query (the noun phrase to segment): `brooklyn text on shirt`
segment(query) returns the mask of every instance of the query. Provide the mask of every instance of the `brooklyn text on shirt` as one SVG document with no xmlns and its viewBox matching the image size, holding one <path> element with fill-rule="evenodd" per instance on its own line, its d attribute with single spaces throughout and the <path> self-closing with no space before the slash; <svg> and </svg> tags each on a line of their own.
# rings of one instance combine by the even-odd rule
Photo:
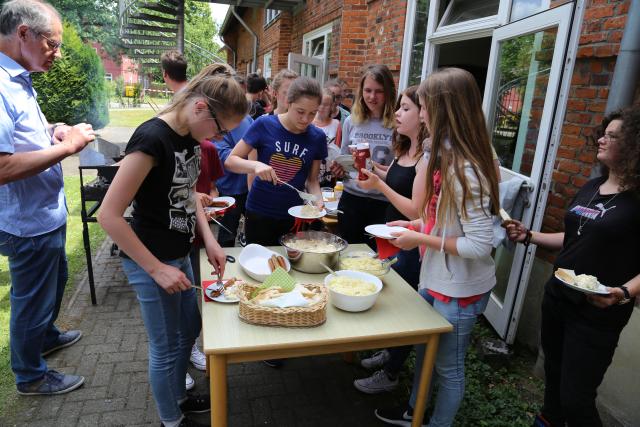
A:
<svg viewBox="0 0 640 427">
<path fill-rule="evenodd" d="M 367 133 L 359 131 L 355 131 L 352 139 L 365 139 L 369 141 L 377 141 L 384 142 L 391 141 L 392 135 L 389 130 L 389 133 Z"/>
<path fill-rule="evenodd" d="M 591 208 L 578 205 L 572 208 L 571 211 L 572 212 L 579 216 L 591 219 L 594 219 L 599 217 L 602 218 L 609 211 L 617 207 L 615 206 L 606 207 L 603 203 L 599 203 L 595 205 L 596 209 Z"/>
<path fill-rule="evenodd" d="M 309 149 L 301 147 L 298 143 L 292 143 L 288 141 L 283 142 L 279 141 L 275 141 L 276 152 L 288 154 L 297 156 L 301 158 L 305 156 Z"/>
</svg>

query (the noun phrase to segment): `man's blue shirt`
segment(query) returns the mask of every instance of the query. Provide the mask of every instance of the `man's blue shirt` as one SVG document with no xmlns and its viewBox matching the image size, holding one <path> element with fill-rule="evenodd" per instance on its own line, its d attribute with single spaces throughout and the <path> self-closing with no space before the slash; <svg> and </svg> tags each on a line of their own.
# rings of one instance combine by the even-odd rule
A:
<svg viewBox="0 0 640 427">
<path fill-rule="evenodd" d="M 226 160 L 235 146 L 243 137 L 253 122 L 253 119 L 247 115 L 240 123 L 238 127 L 233 130 L 220 141 L 214 141 L 219 157 L 223 164 Z M 216 180 L 216 187 L 221 194 L 230 195 L 236 195 L 248 193 L 247 180 L 247 175 L 234 173 L 229 171 L 224 167 L 225 172 L 224 176 Z"/>
<path fill-rule="evenodd" d="M 44 234 L 63 226 L 66 221 L 66 204 L 63 186 L 62 168 L 59 162 L 34 176 L 14 181 L 0 186 L 0 230 L 21 237 L 30 237 Z M 38 105 L 29 72 L 5 54 L 0 53 L 0 153 L 14 154 L 45 149 L 52 145 L 47 121 Z"/>
</svg>

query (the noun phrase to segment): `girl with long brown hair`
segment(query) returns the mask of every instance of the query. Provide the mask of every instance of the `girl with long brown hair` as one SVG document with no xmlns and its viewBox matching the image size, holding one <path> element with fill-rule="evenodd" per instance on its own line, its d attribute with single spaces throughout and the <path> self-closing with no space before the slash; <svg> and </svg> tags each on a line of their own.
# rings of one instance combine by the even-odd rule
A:
<svg viewBox="0 0 640 427">
<path fill-rule="evenodd" d="M 232 70 L 224 64 L 213 64 L 201 70 L 159 115 L 141 124 L 133 134 L 126 148 L 126 154 L 101 206 L 97 220 L 121 250 L 123 269 L 137 295 L 149 341 L 149 380 L 160 419 L 165 427 L 197 425 L 182 414 L 209 411 L 209 396 L 197 398 L 186 396 L 185 379 L 190 353 L 201 326 L 189 254 L 196 231 L 201 235 L 209 261 L 220 276 L 224 273 L 225 254 L 213 236 L 201 205 L 195 194 L 195 186 L 200 170 L 200 140 L 220 138 L 238 125 L 248 110 L 244 92 L 232 76 Z M 124 210 L 134 201 L 131 226 L 123 218 Z"/>
<path fill-rule="evenodd" d="M 448 68 L 433 73 L 420 86 L 418 91 L 422 116 L 430 135 L 430 152 L 424 177 L 426 190 L 420 204 L 420 219 L 412 221 L 395 221 L 388 224 L 403 226 L 411 229 L 397 234 L 392 244 L 406 250 L 420 246 L 423 256 L 420 273 L 419 292 L 442 315 L 454 326 L 453 332 L 441 335 L 434 372 L 434 384 L 439 388 L 434 412 L 428 424 L 433 427 L 451 426 L 464 395 L 464 357 L 470 341 L 471 332 L 477 318 L 485 309 L 490 293 L 496 282 L 494 261 L 491 256 L 493 235 L 493 217 L 499 210 L 498 181 L 482 107 L 479 89 L 471 74 L 459 68 Z M 376 410 L 376 417 L 392 424 L 410 419 L 416 402 L 417 388 L 422 364 L 417 362 L 410 404 L 401 408 Z M 416 360 L 422 361 L 424 354 L 424 346 L 416 346 Z"/>
</svg>

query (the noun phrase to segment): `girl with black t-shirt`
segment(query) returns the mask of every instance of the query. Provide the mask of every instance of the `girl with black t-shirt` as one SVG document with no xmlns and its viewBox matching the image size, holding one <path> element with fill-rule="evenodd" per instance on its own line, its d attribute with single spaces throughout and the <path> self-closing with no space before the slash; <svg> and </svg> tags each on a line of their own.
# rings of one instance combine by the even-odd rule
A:
<svg viewBox="0 0 640 427">
<path fill-rule="evenodd" d="M 200 141 L 221 138 L 238 125 L 247 112 L 247 103 L 242 89 L 232 76 L 232 70 L 224 64 L 212 64 L 201 71 L 172 101 L 160 114 L 139 126 L 128 143 L 125 156 L 103 202 L 97 220 L 123 252 L 123 269 L 131 285 L 136 292 L 149 341 L 149 380 L 160 419 L 165 427 L 200 425 L 184 418 L 184 413 L 208 411 L 210 406 L 209 397 L 188 398 L 185 389 L 185 378 L 191 348 L 200 332 L 201 326 L 189 255 L 196 231 L 200 234 L 210 263 L 220 276 L 224 272 L 225 254 L 213 236 L 199 200 L 195 196 L 195 185 L 200 172 Z M 124 210 L 134 201 L 131 226 L 123 219 Z"/>
<path fill-rule="evenodd" d="M 415 184 L 417 167 L 426 167 L 423 157 L 423 142 L 427 136 L 426 128 L 420 118 L 420 106 L 417 92 L 418 86 L 411 86 L 402 93 L 396 104 L 396 127 L 394 131 L 392 147 L 396 157 L 386 171 L 375 166 L 373 171 L 363 170 L 369 179 L 357 182 L 358 187 L 368 190 L 376 190 L 384 195 L 390 202 L 385 211 L 385 222 L 400 220 L 414 219 L 419 217 L 419 206 L 412 199 Z M 389 391 L 397 386 L 399 373 L 413 346 L 402 346 L 384 350 L 361 362 L 364 368 L 382 368 L 369 377 L 354 381 L 355 388 L 370 394 Z M 415 248 L 410 250 L 401 250 L 397 256 L 397 263 L 392 266 L 408 284 L 417 289 L 420 270 L 419 249 Z"/>
<path fill-rule="evenodd" d="M 545 388 L 544 405 L 535 425 L 562 426 L 602 426 L 595 402 L 598 388 L 612 360 L 620 334 L 632 314 L 635 298 L 640 292 L 640 249 L 636 240 L 640 226 L 640 162 L 638 146 L 640 142 L 640 108 L 636 107 L 608 115 L 603 122 L 604 133 L 598 140 L 597 158 L 605 168 L 604 176 L 590 180 L 582 187 L 570 204 L 564 220 L 565 233 L 545 233 L 527 230 L 518 220 L 507 225 L 508 236 L 513 241 L 541 246 L 560 251 L 554 267 L 574 270 L 576 274 L 586 274 L 594 276 L 607 287 L 609 295 L 587 295 L 568 287 L 553 276 L 546 284 L 542 305 L 541 343 L 545 356 Z"/>
<path fill-rule="evenodd" d="M 294 218 L 288 214 L 288 209 L 294 206 L 304 204 L 297 192 L 281 183 L 285 182 L 303 191 L 316 195 L 316 206 L 322 209 L 323 202 L 318 178 L 321 160 L 327 157 L 327 147 L 325 133 L 311 124 L 317 112 L 321 99 L 321 89 L 317 81 L 306 77 L 300 77 L 291 83 L 288 93 L 288 109 L 286 113 L 258 118 L 235 147 L 225 163 L 225 167 L 232 172 L 252 174 L 256 176 L 253 182 L 247 199 L 246 210 L 245 234 L 247 243 L 255 243 L 267 246 L 279 245 L 279 238 L 290 231 L 294 225 Z M 255 149 L 257 154 L 257 160 L 250 160 L 246 157 Z"/>
</svg>

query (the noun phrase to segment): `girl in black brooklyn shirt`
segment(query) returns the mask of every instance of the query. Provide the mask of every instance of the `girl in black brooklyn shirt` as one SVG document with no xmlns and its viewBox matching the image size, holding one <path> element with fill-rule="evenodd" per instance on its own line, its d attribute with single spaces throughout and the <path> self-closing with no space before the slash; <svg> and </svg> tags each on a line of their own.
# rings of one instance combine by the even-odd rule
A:
<svg viewBox="0 0 640 427">
<path fill-rule="evenodd" d="M 612 359 L 621 332 L 631 316 L 635 298 L 640 292 L 640 248 L 637 243 L 640 226 L 640 108 L 636 107 L 608 115 L 603 122 L 604 133 L 598 140 L 597 158 L 605 168 L 604 176 L 588 181 L 572 201 L 565 216 L 565 233 L 545 233 L 528 231 L 519 221 L 513 221 L 507 227 L 509 238 L 514 241 L 534 244 L 560 250 L 554 267 L 575 270 L 576 274 L 592 275 L 609 288 L 610 294 L 604 296 L 583 294 L 564 285 L 552 276 L 546 285 L 542 306 L 541 341 L 545 356 L 545 395 L 542 413 L 537 420 L 540 425 L 579 427 L 602 426 L 595 404 L 596 392 Z"/>
<path fill-rule="evenodd" d="M 247 103 L 242 89 L 232 77 L 232 70 L 225 65 L 215 63 L 205 68 L 176 96 L 165 110 L 136 129 L 126 148 L 126 155 L 105 197 L 97 220 L 124 253 L 122 263 L 129 282 L 136 292 L 149 341 L 149 379 L 159 416 L 164 426 L 196 425 L 183 417 L 183 413 L 207 411 L 209 407 L 209 398 L 186 398 L 185 378 L 190 352 L 201 327 L 189 255 L 196 230 L 201 234 L 209 261 L 221 276 L 225 263 L 225 254 L 211 233 L 201 205 L 195 196 L 195 186 L 200 170 L 200 141 L 221 138 L 238 125 L 247 112 Z M 123 212 L 134 201 L 131 226 L 123 219 Z"/>
</svg>

